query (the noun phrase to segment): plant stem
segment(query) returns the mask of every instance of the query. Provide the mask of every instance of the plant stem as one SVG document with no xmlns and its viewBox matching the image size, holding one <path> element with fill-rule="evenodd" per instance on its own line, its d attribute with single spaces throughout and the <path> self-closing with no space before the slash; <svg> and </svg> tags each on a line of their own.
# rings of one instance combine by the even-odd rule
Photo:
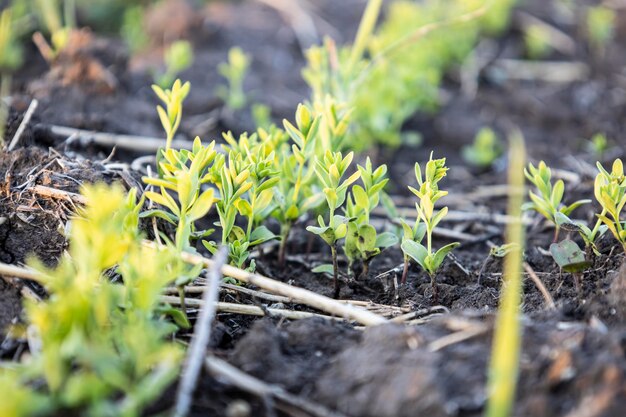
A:
<svg viewBox="0 0 626 417">
<path fill-rule="evenodd" d="M 285 265 L 286 255 L 286 251 L 287 241 L 289 237 L 292 226 L 291 223 L 289 223 L 281 226 L 281 239 L 279 247 L 278 258 L 278 262 L 281 267 Z"/>
<path fill-rule="evenodd" d="M 574 273 L 573 276 L 574 276 L 575 286 L 577 294 L 579 301 L 582 300 L 582 296 L 583 296 L 582 292 L 581 279 L 580 273 Z"/>
<path fill-rule="evenodd" d="M 436 274 L 435 273 L 431 274 L 430 273 L 431 285 L 433 293 L 433 302 L 435 305 L 438 304 L 439 300 L 439 295 L 438 288 L 436 280 Z"/>
<path fill-rule="evenodd" d="M 348 69 L 353 70 L 356 64 L 362 57 L 368 42 L 372 34 L 378 18 L 382 4 L 382 0 L 369 0 L 360 22 L 355 41 L 352 47 Z"/>
<path fill-rule="evenodd" d="M 401 285 L 405 285 L 407 280 L 409 265 L 409 260 L 408 256 L 404 256 L 404 264 L 402 276 L 401 281 Z"/>
<path fill-rule="evenodd" d="M 362 270 L 360 274 L 360 279 L 366 279 L 369 273 L 370 260 L 366 260 L 364 261 L 363 262 L 363 266 Z"/>
<path fill-rule="evenodd" d="M 596 235 L 598 232 L 602 224 L 602 221 L 598 218 L 591 233 L 591 237 L 590 239 L 592 243 L 595 242 Z M 604 207 L 600 215 L 601 216 L 605 216 L 606 214 L 606 210 Z"/>
<path fill-rule="evenodd" d="M 340 285 L 338 277 L 338 262 L 337 255 L 336 242 L 334 242 L 331 246 L 331 251 L 333 266 L 333 271 L 334 293 L 334 298 L 338 298 L 339 297 L 340 289 Z"/>
</svg>

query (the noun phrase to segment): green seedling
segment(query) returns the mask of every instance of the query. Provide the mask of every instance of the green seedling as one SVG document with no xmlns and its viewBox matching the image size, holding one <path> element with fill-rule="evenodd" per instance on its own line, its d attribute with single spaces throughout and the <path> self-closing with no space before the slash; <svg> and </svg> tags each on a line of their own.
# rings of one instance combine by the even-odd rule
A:
<svg viewBox="0 0 626 417">
<path fill-rule="evenodd" d="M 168 241 L 168 245 L 180 255 L 184 252 L 196 252 L 190 241 L 200 239 L 211 234 L 214 230 L 196 230 L 195 222 L 205 216 L 209 211 L 214 201 L 214 191 L 211 187 L 202 192 L 202 185 L 208 182 L 207 172 L 216 156 L 215 143 L 211 143 L 206 147 L 202 146 L 200 139 L 196 138 L 194 142 L 192 151 L 184 150 L 177 151 L 173 149 L 163 150 L 161 154 L 162 158 L 158 163 L 160 178 L 143 177 L 144 183 L 158 188 L 161 192 L 147 191 L 144 194 L 148 199 L 162 207 L 142 212 L 140 217 L 153 217 L 160 218 L 172 224 L 176 229 L 175 240 L 172 244 L 164 235 L 164 240 Z M 175 283 L 178 288 L 182 305 L 184 306 L 185 295 L 183 287 L 199 276 L 202 268 L 185 266 L 185 273 L 181 273 Z"/>
<path fill-rule="evenodd" d="M 51 44 L 48 46 L 49 50 L 44 57 L 50 60 L 56 58 L 60 52 L 67 44 L 71 32 L 75 27 L 75 5 L 73 1 L 64 2 L 64 18 L 62 17 L 60 4 L 58 0 L 36 0 L 37 7 L 35 9 L 39 17 L 40 22 L 50 35 Z"/>
<path fill-rule="evenodd" d="M 4 146 L 4 132 L 8 115 L 8 107 L 3 99 L 9 94 L 10 90 L 11 77 L 8 73 L 21 64 L 21 50 L 15 38 L 13 24 L 11 7 L 0 12 L 0 148 Z"/>
<path fill-rule="evenodd" d="M 523 205 L 523 210 L 533 210 L 539 213 L 555 225 L 555 233 L 554 242 L 558 240 L 560 226 L 557 220 L 557 214 L 561 213 L 568 216 L 577 208 L 592 201 L 590 200 L 579 200 L 569 205 L 564 205 L 561 203 L 564 195 L 564 184 L 563 180 L 557 180 L 553 187 L 551 179 L 552 175 L 550 168 L 542 160 L 536 168 L 532 163 L 524 170 L 526 178 L 534 184 L 539 194 L 529 191 L 529 196 L 531 201 Z"/>
<path fill-rule="evenodd" d="M 160 178 L 144 177 L 143 182 L 159 188 L 160 192 L 147 191 L 143 194 L 150 200 L 169 210 L 155 209 L 142 213 L 142 217 L 158 217 L 176 226 L 176 232 L 174 246 L 180 252 L 193 250 L 189 243 L 193 239 L 198 239 L 209 235 L 213 230 L 196 230 L 195 222 L 205 216 L 209 211 L 214 201 L 214 191 L 211 187 L 202 192 L 202 186 L 209 182 L 208 172 L 217 154 L 214 141 L 205 147 L 201 143 L 200 138 L 195 138 L 192 151 L 184 150 L 178 151 L 170 148 L 162 153 L 163 157 L 159 164 Z M 170 194 L 175 194 L 176 198 Z"/>
<path fill-rule="evenodd" d="M 526 52 L 529 58 L 534 59 L 539 59 L 548 55 L 551 51 L 550 36 L 550 32 L 543 26 L 532 24 L 525 29 L 524 36 L 524 41 Z"/>
<path fill-rule="evenodd" d="M 322 116 L 313 117 L 312 112 L 307 106 L 299 105 L 295 117 L 295 126 L 287 120 L 283 121 L 284 128 L 292 142 L 291 146 L 284 144 L 277 152 L 277 157 L 275 161 L 275 169 L 279 171 L 281 179 L 275 190 L 276 207 L 272 215 L 278 220 L 281 226 L 281 241 L 278 256 L 279 263 L 284 266 L 286 254 L 286 243 L 295 222 L 305 213 L 323 203 L 325 195 L 314 188 L 316 178 L 315 169 L 315 156 L 320 125 Z"/>
<path fill-rule="evenodd" d="M 390 232 L 378 234 L 376 230 L 370 223 L 370 214 L 379 204 L 382 191 L 388 180 L 385 176 L 387 171 L 386 165 L 382 165 L 374 171 L 371 161 L 368 156 L 365 166 L 357 166 L 363 186 L 357 185 L 353 186 L 346 202 L 346 217 L 352 219 L 348 224 L 348 230 L 345 238 L 344 251 L 349 261 L 349 269 L 353 267 L 355 262 L 360 262 L 362 267 L 360 277 L 367 277 L 371 260 L 385 248 L 395 245 L 398 241 L 397 236 Z"/>
<path fill-rule="evenodd" d="M 0 11 L 0 73 L 16 69 L 22 63 L 22 52 L 15 34 L 15 30 L 13 20 L 12 8 L 8 8 Z"/>
<path fill-rule="evenodd" d="M 223 134 L 224 140 L 228 143 L 224 147 L 224 151 L 228 152 L 228 165 L 225 159 L 220 157 L 215 167 L 215 172 L 213 182 L 219 190 L 221 197 L 217 207 L 222 229 L 222 244 L 229 247 L 230 262 L 241 268 L 249 258 L 249 249 L 278 237 L 261 224 L 268 218 L 273 208 L 274 187 L 279 181 L 278 172 L 274 170 L 275 157 L 272 144 L 262 142 L 257 134 L 250 135 L 242 134 L 237 141 L 231 133 Z M 217 243 L 204 241 L 204 245 L 213 253 L 217 248 Z M 245 218 L 246 225 L 243 229 L 235 224 L 238 216 Z M 254 262 L 249 267 L 254 270 Z"/>
<path fill-rule="evenodd" d="M 69 256 L 62 257 L 57 268 L 49 269 L 33 259 L 29 261 L 51 296 L 38 302 L 26 302 L 26 319 L 39 346 L 28 361 L 12 365 L 9 371 L 0 363 L 0 386 L 9 383 L 11 395 L 0 404 L 1 415 L 27 415 L 6 413 L 7 409 L 28 412 L 43 411 L 47 415 L 102 415 L 139 416 L 144 414 L 144 408 L 158 398 L 177 377 L 184 351 L 168 339 L 177 328 L 162 317 L 160 299 L 163 287 L 178 276 L 180 263 L 174 252 L 144 247 L 138 231 L 139 212 L 143 201 L 137 202 L 135 190 L 126 197 L 120 188 L 101 185 L 84 189 L 87 205 L 71 223 Z M 119 284 L 112 283 L 106 275 L 112 267 L 120 276 Z"/>
<path fill-rule="evenodd" d="M 190 82 L 183 83 L 177 79 L 173 84 L 171 89 L 163 89 L 155 84 L 152 87 L 155 93 L 161 101 L 166 105 L 164 109 L 161 105 L 157 106 L 157 111 L 162 125 L 166 134 L 166 143 L 165 150 L 170 149 L 172 141 L 180 125 L 182 117 L 182 105 L 190 90 Z"/>
<path fill-rule="evenodd" d="M 588 8 L 586 16 L 586 30 L 592 47 L 602 52 L 608 43 L 614 36 L 616 20 L 616 12 L 604 6 L 596 6 Z"/>
<path fill-rule="evenodd" d="M 586 150 L 594 155 L 597 158 L 602 160 L 603 156 L 608 149 L 609 145 L 607 138 L 604 134 L 600 133 L 596 133 L 586 144 Z"/>
<path fill-rule="evenodd" d="M 602 224 L 602 220 L 598 219 L 593 229 L 590 228 L 582 222 L 572 220 L 562 213 L 557 213 L 555 217 L 558 226 L 567 231 L 568 233 L 575 232 L 579 233 L 585 244 L 585 249 L 587 254 L 587 258 L 590 258 L 592 253 L 598 256 L 600 254 L 596 246 L 596 241 L 608 230 L 607 226 Z"/>
<path fill-rule="evenodd" d="M 346 173 L 353 159 L 353 153 L 351 152 L 344 157 L 340 152 L 333 153 L 328 149 L 322 159 L 316 159 L 315 172 L 319 180 L 323 187 L 323 191 L 329 210 L 329 219 L 327 224 L 322 215 L 318 216 L 318 226 L 308 226 L 307 230 L 321 237 L 330 247 L 332 256 L 334 291 L 335 297 L 339 296 L 340 286 L 338 275 L 337 242 L 346 236 L 348 229 L 347 223 L 352 219 L 339 215 L 335 214 L 336 210 L 340 208 L 345 202 L 348 187 L 360 177 L 360 171 L 354 173 L 344 180 L 341 179 Z"/>
<path fill-rule="evenodd" d="M 391 3 L 385 12 L 385 19 L 376 27 L 381 8 L 381 0 L 372 0 L 367 3 L 353 46 L 338 46 L 330 39 L 325 39 L 323 45 L 313 47 L 306 51 L 307 65 L 303 71 L 303 77 L 312 90 L 311 103 L 322 102 L 327 96 L 331 96 L 340 103 L 354 110 L 343 150 L 357 150 L 367 149 L 375 144 L 398 146 L 406 139 L 416 136 L 402 134 L 403 123 L 417 111 L 431 111 L 437 108 L 439 86 L 448 67 L 464 59 L 472 51 L 481 30 L 492 31 L 502 28 L 513 5 L 513 0 L 493 0 L 481 16 L 463 19 L 462 25 L 455 21 L 459 17 L 476 11 L 476 3 L 463 0 L 414 2 L 410 1 L 396 1 Z M 455 30 L 441 30 L 453 24 Z"/>
<path fill-rule="evenodd" d="M 558 243 L 551 244 L 550 248 L 550 252 L 553 258 L 562 270 L 573 274 L 575 281 L 576 290 L 579 298 L 582 297 L 581 274 L 583 272 L 591 266 L 591 262 L 587 260 L 585 254 L 573 240 L 566 239 Z"/>
<path fill-rule="evenodd" d="M 612 233 L 617 240 L 622 246 L 626 254 L 626 231 L 623 223 L 620 217 L 626 203 L 626 179 L 624 172 L 623 164 L 620 159 L 616 159 L 613 164 L 611 172 L 606 171 L 599 162 L 597 166 L 600 172 L 596 177 L 594 185 L 594 191 L 595 197 L 602 207 L 602 211 L 598 216 L 598 220 L 602 222 Z"/>
<path fill-rule="evenodd" d="M 481 168 L 489 168 L 502 153 L 502 147 L 495 132 L 489 128 L 482 128 L 477 134 L 472 145 L 462 148 L 462 156 L 465 161 L 471 165 Z"/>
<path fill-rule="evenodd" d="M 494 246 L 491 248 L 488 256 L 483 263 L 478 273 L 478 284 L 480 284 L 484 270 L 490 260 L 495 258 L 502 259 L 504 258 L 513 251 L 518 249 L 518 244 L 512 242 L 510 243 L 506 243 L 502 245 L 498 246 Z"/>
<path fill-rule="evenodd" d="M 258 128 L 266 129 L 270 129 L 272 125 L 271 109 L 268 105 L 264 104 L 256 103 L 251 106 L 251 112 L 254 123 Z"/>
<path fill-rule="evenodd" d="M 143 21 L 145 12 L 144 8 L 140 4 L 126 8 L 124 12 L 122 25 L 120 31 L 122 37 L 132 52 L 138 52 L 144 49 L 149 43 L 149 39 L 144 27 Z M 165 85 L 171 85 L 171 81 Z"/>
<path fill-rule="evenodd" d="M 433 231 L 446 215 L 448 211 L 447 206 L 436 212 L 434 206 L 439 199 L 447 195 L 447 191 L 439 190 L 439 183 L 446 175 L 448 169 L 445 165 L 445 158 L 433 160 L 432 155 L 426 165 L 423 174 L 419 163 L 415 163 L 415 175 L 420 189 L 409 187 L 410 191 L 418 197 L 419 201 L 416 206 L 419 221 L 424 223 L 426 232 L 425 234 L 427 245 L 425 246 L 415 240 L 403 239 L 401 247 L 404 254 L 409 256 L 423 268 L 430 275 L 434 301 L 438 302 L 438 290 L 436 280 L 436 274 L 448 254 L 460 244 L 456 242 L 448 244 L 435 251 L 433 249 Z"/>
<path fill-rule="evenodd" d="M 165 72 L 158 79 L 158 85 L 165 88 L 173 83 L 178 74 L 191 66 L 194 60 L 193 48 L 189 42 L 185 40 L 180 40 L 174 42 L 166 48 L 164 54 Z"/>
<path fill-rule="evenodd" d="M 426 233 L 426 224 L 421 222 L 418 215 L 412 227 L 405 220 L 401 219 L 399 220 L 402 227 L 402 237 L 401 244 L 403 247 L 403 270 L 401 280 L 402 285 L 406 284 L 409 268 L 411 256 L 409 254 L 404 248 L 414 244 L 406 243 L 404 242 L 413 242 L 420 245 Z"/>
<path fill-rule="evenodd" d="M 229 109 L 234 110 L 238 110 L 242 108 L 246 105 L 247 99 L 245 94 L 243 85 L 246 74 L 250 65 L 250 58 L 241 48 L 236 47 L 229 49 L 228 56 L 228 62 L 219 65 L 218 70 L 222 76 L 226 78 L 228 86 L 219 88 L 217 93 L 224 101 Z"/>
</svg>

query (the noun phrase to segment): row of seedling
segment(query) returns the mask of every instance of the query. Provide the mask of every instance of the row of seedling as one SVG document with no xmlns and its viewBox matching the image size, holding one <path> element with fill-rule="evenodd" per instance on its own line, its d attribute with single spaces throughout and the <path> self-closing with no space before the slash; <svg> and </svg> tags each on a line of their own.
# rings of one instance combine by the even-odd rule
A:
<svg viewBox="0 0 626 417">
<path fill-rule="evenodd" d="M 157 109 L 166 133 L 166 146 L 157 154 L 158 176 L 144 178 L 144 182 L 153 189 L 146 192 L 146 197 L 158 206 L 142 213 L 142 217 L 156 217 L 171 223 L 177 229 L 174 238 L 162 235 L 162 239 L 180 252 L 194 250 L 196 240 L 213 253 L 220 244 L 229 248 L 229 263 L 241 268 L 254 269 L 254 260 L 249 259 L 251 248 L 272 240 L 279 240 L 278 261 L 284 265 L 289 236 L 294 224 L 309 215 L 316 216 L 317 224 L 306 227 L 308 231 L 320 237 L 330 248 L 333 263 L 316 268 L 316 272 L 332 273 L 336 295 L 339 291 L 339 249 L 343 251 L 353 275 L 357 279 L 368 275 L 370 261 L 384 249 L 401 241 L 405 259 L 405 272 L 401 282 L 405 282 L 409 259 L 413 259 L 423 267 L 433 279 L 445 256 L 458 244 L 451 244 L 437 250 L 433 246 L 433 231 L 445 216 L 448 209 L 435 210 L 435 203 L 448 192 L 439 189 L 439 182 L 446 174 L 445 159 L 431 159 L 423 168 L 415 164 L 415 174 L 419 188 L 409 188 L 418 197 L 416 222 L 411 225 L 402 219 L 400 232 L 385 231 L 379 233 L 372 224 L 370 217 L 372 212 L 380 203 L 387 181 L 385 164 L 375 168 L 368 158 L 363 166 L 353 166 L 353 153 L 334 152 L 348 130 L 350 113 L 328 100 L 318 104 L 323 110 L 316 115 L 307 105 L 299 105 L 294 124 L 285 119 L 282 129 L 275 126 L 236 138 L 230 132 L 223 135 L 224 143 L 219 151 L 214 141 L 205 145 L 196 137 L 191 150 L 176 150 L 169 147 L 182 118 L 182 105 L 191 85 L 176 81 L 171 89 L 165 90 L 155 86 L 155 91 L 165 106 Z M 195 222 L 207 214 L 215 206 L 219 233 L 212 228 L 199 230 Z M 280 223 L 280 233 L 274 234 L 266 225 L 270 217 Z"/>
</svg>

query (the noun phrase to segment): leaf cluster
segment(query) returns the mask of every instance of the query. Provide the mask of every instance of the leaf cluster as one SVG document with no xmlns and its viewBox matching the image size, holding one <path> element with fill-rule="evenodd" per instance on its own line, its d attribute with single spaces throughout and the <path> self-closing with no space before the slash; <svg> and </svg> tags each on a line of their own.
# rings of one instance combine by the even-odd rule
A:
<svg viewBox="0 0 626 417">
<path fill-rule="evenodd" d="M 137 226 L 142 201 L 136 202 L 135 190 L 125 196 L 120 188 L 101 185 L 84 189 L 87 205 L 72 222 L 70 241 L 70 256 L 63 257 L 56 268 L 50 269 L 33 260 L 28 262 L 43 276 L 45 285 L 51 295 L 46 301 L 26 303 L 27 318 L 38 341 L 30 359 L 11 370 L 0 369 L 0 385 L 13 384 L 9 402 L 1 401 L 0 410 L 23 412 L 74 412 L 82 415 L 105 416 L 136 416 L 175 379 L 182 356 L 182 349 L 164 338 L 175 330 L 175 326 L 162 319 L 160 296 L 163 286 L 177 278 L 180 264 L 173 252 L 162 252 L 142 246 Z M 105 274 L 111 267 L 121 276 L 120 284 L 113 284 Z"/>
<path fill-rule="evenodd" d="M 445 158 L 433 159 L 432 154 L 423 171 L 419 163 L 415 163 L 415 175 L 420 189 L 409 187 L 410 191 L 417 196 L 419 200 L 416 204 L 417 216 L 417 221 L 415 226 L 411 228 L 404 221 L 403 226 L 404 234 L 401 246 L 403 253 L 419 264 L 430 276 L 434 277 L 447 255 L 460 244 L 456 242 L 446 245 L 435 251 L 432 246 L 432 236 L 434 230 L 448 212 L 448 207 L 443 207 L 440 211 L 435 210 L 435 203 L 441 198 L 447 195 L 447 191 L 440 190 L 438 183 L 446 176 L 448 169 L 445 165 Z M 420 242 L 425 234 L 427 242 L 426 246 Z M 424 225 L 422 230 L 417 222 Z"/>
</svg>

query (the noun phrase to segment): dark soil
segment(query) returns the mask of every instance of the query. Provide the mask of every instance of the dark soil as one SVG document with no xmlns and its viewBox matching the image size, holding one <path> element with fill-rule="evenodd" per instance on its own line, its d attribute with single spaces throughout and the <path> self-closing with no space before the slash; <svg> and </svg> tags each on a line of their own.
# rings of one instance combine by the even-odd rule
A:
<svg viewBox="0 0 626 417">
<path fill-rule="evenodd" d="M 150 12 L 148 30 L 158 42 L 138 56 L 131 56 L 119 40 L 99 37 L 86 31 L 73 40 L 73 47 L 51 68 L 32 49 L 28 68 L 17 76 L 7 137 L 12 137 L 33 97 L 39 100 L 39 108 L 14 151 L 0 154 L 0 262 L 22 264 L 30 254 L 53 266 L 66 246 L 63 229 L 74 208 L 71 202 L 33 193 L 36 184 L 78 193 L 81 183 L 118 181 L 126 187 L 139 186 L 136 172 L 106 160 L 112 149 L 88 147 L 50 134 L 50 125 L 159 137 L 163 135 L 154 107 L 158 103 L 150 88 L 150 67 L 158 66 L 163 48 L 161 41 L 185 33 L 195 46 L 195 64 L 180 76 L 195 86 L 185 105 L 181 137 L 217 138 L 222 130 L 231 129 L 238 133 L 253 127 L 249 109 L 231 113 L 214 93 L 223 80 L 216 71 L 231 46 L 240 46 L 254 57 L 246 88 L 252 101 L 272 106 L 272 117 L 292 117 L 294 106 L 308 94 L 299 72 L 304 62 L 299 38 L 276 10 L 254 1 L 212 2 L 205 9 L 180 9 L 181 0 L 166 1 Z M 391 289 L 394 278 L 400 279 L 402 258 L 399 248 L 387 250 L 372 263 L 368 278 L 359 281 L 344 273 L 340 298 L 404 307 L 409 312 L 442 305 L 450 314 L 426 314 L 418 325 L 387 325 L 364 329 L 320 319 L 286 322 L 273 317 L 259 320 L 231 314 L 219 314 L 210 350 L 250 375 L 349 416 L 482 416 L 485 399 L 486 367 L 502 281 L 502 260 L 488 258 L 489 244 L 503 244 L 504 225 L 494 219 L 444 221 L 443 226 L 466 237 L 437 275 L 440 300 L 434 302 L 429 277 L 415 266 L 411 267 L 407 283 L 396 292 Z M 507 196 L 489 187 L 506 183 L 506 157 L 497 161 L 491 169 L 483 171 L 467 166 L 459 153 L 482 126 L 493 126 L 503 137 L 512 127 L 520 128 L 526 140 L 530 161 L 544 159 L 550 166 L 566 171 L 566 198 L 570 202 L 593 195 L 592 170 L 597 158 L 604 162 L 626 155 L 625 129 L 626 91 L 622 72 L 626 63 L 624 11 L 620 11 L 618 37 L 601 56 L 588 47 L 576 24 L 563 20 L 556 9 L 545 4 L 554 2 L 528 1 L 515 12 L 511 29 L 494 41 L 485 69 L 479 75 L 476 95 L 463 93 L 459 68 L 453 68 L 442 87 L 442 104 L 437 114 L 419 114 L 407 123 L 407 129 L 421 131 L 425 144 L 418 148 L 379 149 L 373 155 L 379 163 L 387 162 L 391 176 L 390 191 L 399 205 L 413 211 L 413 198 L 405 187 L 414 184 L 413 163 L 426 160 L 433 148 L 436 157 L 446 156 L 451 169 L 443 187 L 451 194 L 441 201 L 456 212 L 504 214 Z M 623 416 L 626 408 L 626 268 L 623 253 L 610 235 L 599 241 L 600 255 L 582 276 L 583 294 L 576 293 L 573 276 L 561 272 L 547 253 L 554 231 L 536 217 L 528 227 L 525 259 L 555 300 L 556 310 L 546 309 L 546 301 L 534 283 L 525 273 L 523 307 L 523 348 L 515 416 Z M 523 59 L 523 13 L 529 13 L 555 26 L 575 41 L 576 49 L 567 54 L 555 51 L 543 61 L 580 62 L 588 68 L 588 75 L 565 83 L 518 79 L 498 69 L 499 59 Z M 333 296 L 330 277 L 311 273 L 312 267 L 329 262 L 329 250 L 297 224 L 288 246 L 288 264 L 282 268 L 273 249 L 257 260 L 258 272 L 327 296 Z M 256 398 L 235 388 L 228 381 L 204 374 L 196 393 L 192 415 L 243 416 L 310 415 L 277 412 L 267 398 Z M 313 18 L 319 35 L 329 34 L 340 43 L 352 39 L 365 2 L 359 0 L 315 2 Z M 0 279 L 0 341 L 4 330 L 20 317 L 19 286 L 13 279 Z M 585 146 L 592 134 L 605 132 L 611 147 L 603 155 L 593 155 Z M 171 26 L 159 22 L 175 4 L 180 10 L 187 10 Z M 592 204 L 576 211 L 575 218 L 593 220 L 596 209 Z M 175 386 L 153 408 L 154 413 L 171 406 Z M 137 154 L 117 150 L 112 157 L 131 162 Z M 0 357 L 15 355 L 13 347 L 0 346 Z M 259 305 L 260 301 L 242 295 L 235 301 Z M 471 335 L 448 345 L 449 335 Z M 438 238 L 436 248 L 455 239 Z"/>
</svg>

